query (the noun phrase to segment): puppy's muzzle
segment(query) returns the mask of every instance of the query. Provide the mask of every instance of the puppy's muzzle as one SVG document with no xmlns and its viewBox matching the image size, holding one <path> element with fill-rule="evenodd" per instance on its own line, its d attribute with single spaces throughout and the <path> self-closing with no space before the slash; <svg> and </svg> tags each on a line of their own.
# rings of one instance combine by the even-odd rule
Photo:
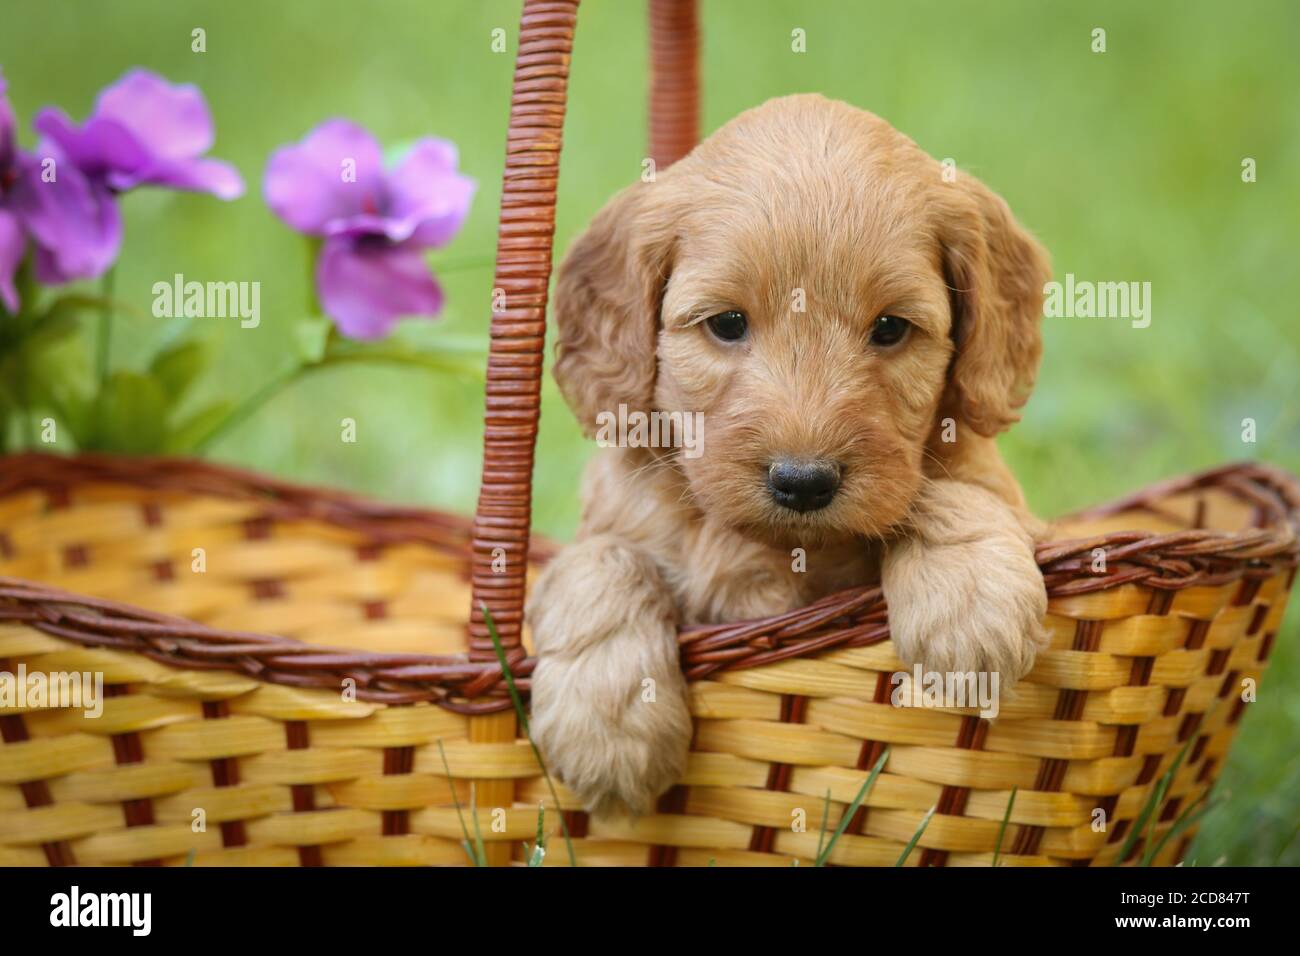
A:
<svg viewBox="0 0 1300 956">
<path fill-rule="evenodd" d="M 815 511 L 826 507 L 831 502 L 840 483 L 840 470 L 834 463 L 825 461 L 783 458 L 773 462 L 768 471 L 768 488 L 772 498 L 778 505 L 800 513 Z"/>
</svg>

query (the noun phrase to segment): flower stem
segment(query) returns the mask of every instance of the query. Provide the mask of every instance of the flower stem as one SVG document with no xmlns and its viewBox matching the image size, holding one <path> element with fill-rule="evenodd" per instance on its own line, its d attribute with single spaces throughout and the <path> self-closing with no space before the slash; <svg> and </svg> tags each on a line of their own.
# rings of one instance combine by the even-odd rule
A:
<svg viewBox="0 0 1300 956">
<path fill-rule="evenodd" d="M 16 388 L 24 449 L 30 449 L 36 446 L 36 438 L 29 392 L 29 371 L 20 354 L 18 361 Z"/>
<path fill-rule="evenodd" d="M 317 261 L 322 244 L 321 240 L 314 237 L 307 237 L 305 245 L 306 253 L 306 310 L 308 315 L 319 316 L 324 314 L 319 301 L 319 293 L 317 283 Z"/>
<path fill-rule="evenodd" d="M 108 379 L 111 352 L 112 327 L 114 315 L 113 299 L 115 280 L 115 268 L 109 268 L 104 274 L 101 284 L 102 301 L 98 326 L 96 357 L 96 375 L 99 394 L 102 396 Z"/>
<path fill-rule="evenodd" d="M 445 355 L 397 351 L 385 352 L 361 352 L 327 355 L 315 363 L 293 366 L 274 377 L 255 392 L 195 443 L 191 451 L 197 454 L 205 452 L 217 438 L 244 422 L 276 394 L 301 377 L 316 370 L 351 363 L 386 364 L 411 367 L 440 373 L 463 374 L 480 374 L 479 363 L 481 352 L 477 354 L 452 347 Z"/>
<path fill-rule="evenodd" d="M 256 391 L 195 443 L 191 451 L 201 455 L 217 438 L 241 424 L 271 398 L 299 376 L 319 366 L 319 365 L 295 366 L 275 376 Z"/>
<path fill-rule="evenodd" d="M 455 272 L 491 268 L 495 265 L 495 254 L 485 254 L 452 259 L 433 263 L 433 271 L 440 275 Z"/>
</svg>

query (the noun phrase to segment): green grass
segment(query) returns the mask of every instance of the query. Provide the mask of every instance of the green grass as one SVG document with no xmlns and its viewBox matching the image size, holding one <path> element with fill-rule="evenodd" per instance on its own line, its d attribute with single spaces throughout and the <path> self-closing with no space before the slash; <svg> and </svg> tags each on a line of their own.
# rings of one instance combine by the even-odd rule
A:
<svg viewBox="0 0 1300 956">
<path fill-rule="evenodd" d="M 937 805 L 932 807 L 926 812 L 912 837 L 904 848 L 895 864 L 895 867 L 903 867 L 921 838 L 937 809 Z"/>
<path fill-rule="evenodd" d="M 440 737 L 437 742 L 446 778 L 462 832 L 462 838 L 461 845 L 469 860 L 471 866 L 480 867 L 487 865 L 486 858 L 481 848 L 481 840 L 477 843 L 471 839 L 447 760 L 443 742 Z M 472 807 L 471 812 L 476 812 Z"/>
<path fill-rule="evenodd" d="M 824 841 L 827 813 L 825 808 L 823 814 L 823 828 L 819 841 L 819 850 L 814 865 L 820 867 L 825 866 L 832 854 L 835 845 L 843 834 L 880 774 L 889 755 L 889 751 L 887 747 L 881 754 L 854 799 L 844 811 L 834 832 L 828 841 Z"/>
<path fill-rule="evenodd" d="M 540 751 L 532 737 L 527 712 L 524 706 L 492 615 L 486 604 L 480 604 L 481 608 L 498 663 L 501 669 L 516 716 L 543 775 L 557 812 L 568 854 L 570 866 L 577 867 L 577 859 L 553 780 Z M 541 814 L 543 810 L 539 808 L 538 846 L 541 845 Z"/>
<path fill-rule="evenodd" d="M 1129 830 L 1116 860 L 1121 863 L 1127 858 L 1139 839 L 1143 839 L 1144 847 L 1143 865 L 1147 865 L 1152 854 L 1154 828 L 1167 791 L 1183 762 L 1195 739 L 1194 735 L 1188 739 L 1180 749 L 1170 767 L 1157 781 L 1138 816 Z"/>
<path fill-rule="evenodd" d="M 1008 804 L 999 828 L 997 840 L 991 864 L 994 868 L 998 867 L 1004 840 L 1018 791 L 1018 787 L 1013 787 L 1009 797 Z"/>
<path fill-rule="evenodd" d="M 1236 459 L 1260 458 L 1300 472 L 1300 272 L 1293 267 L 1300 236 L 1300 60 L 1295 55 L 1300 9 L 1292 0 L 1060 4 L 1013 0 L 983 4 L 921 0 L 705 0 L 702 122 L 707 131 L 772 95 L 817 90 L 878 112 L 939 158 L 951 157 L 1000 192 L 1053 253 L 1056 276 L 1152 282 L 1153 320 L 1146 330 L 1113 320 L 1049 319 L 1038 387 L 1021 424 L 1001 441 L 1034 506 L 1046 515 L 1100 501 L 1160 477 Z M 202 86 L 216 117 L 215 155 L 235 162 L 250 184 L 240 202 L 141 190 L 123 202 L 127 236 L 114 294 L 128 306 L 115 317 L 111 368 L 139 371 L 182 332 L 200 333 L 217 350 L 216 366 L 189 399 L 196 408 L 218 398 L 239 402 L 274 378 L 309 302 L 302 240 L 274 219 L 259 198 L 267 154 L 332 115 L 364 122 L 389 146 L 429 133 L 454 139 L 480 192 L 463 236 L 433 258 L 446 266 L 447 312 L 437 324 L 409 323 L 398 335 L 402 345 L 482 341 L 490 309 L 491 268 L 518 0 L 315 0 L 6 4 L 0 33 L 0 57 L 27 146 L 34 145 L 28 122 L 37 107 L 54 102 L 80 120 L 99 89 L 136 64 Z M 352 364 L 319 371 L 277 397 L 210 447 L 212 457 L 285 476 L 468 513 L 478 490 L 482 400 L 464 380 L 407 367 Z M 557 223 L 560 252 L 612 193 L 638 176 L 644 151 L 645 14 L 638 0 L 585 0 L 576 39 Z M 1296 612 L 1289 615 L 1257 703 L 1252 703 L 1192 853 L 1202 864 L 1300 864 L 1299 656 Z M 577 477 L 590 450 L 549 381 L 544 392 L 534 514 L 539 530 L 564 539 L 577 523 Z M 178 272 L 197 280 L 260 280 L 263 324 L 244 331 L 225 321 L 150 319 L 151 285 Z M 92 330 L 64 357 L 96 375 Z M 491 53 L 489 32 L 500 26 L 512 37 L 507 55 Z M 355 445 L 337 440 L 345 416 L 359 423 Z M 791 53 L 789 37 L 796 26 L 807 33 L 807 54 Z M 1090 52 L 1092 28 L 1107 29 L 1108 53 Z M 1242 157 L 1258 161 L 1258 182 L 1240 182 Z M 189 51 L 193 27 L 206 29 L 208 53 Z M 1256 419 L 1258 441 L 1242 443 L 1241 421 Z"/>
</svg>

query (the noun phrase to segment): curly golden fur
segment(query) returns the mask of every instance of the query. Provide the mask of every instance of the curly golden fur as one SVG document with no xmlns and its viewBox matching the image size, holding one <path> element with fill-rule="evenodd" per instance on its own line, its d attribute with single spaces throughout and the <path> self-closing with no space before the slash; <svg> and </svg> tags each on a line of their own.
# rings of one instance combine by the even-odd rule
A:
<svg viewBox="0 0 1300 956">
<path fill-rule="evenodd" d="M 616 195 L 571 247 L 558 275 L 554 308 L 558 337 L 554 375 L 580 423 L 591 434 L 600 413 L 618 409 L 702 412 L 706 442 L 698 458 L 667 448 L 603 448 L 588 465 L 579 537 L 545 569 L 528 611 L 539 660 L 533 679 L 533 732 L 551 768 L 596 812 L 643 812 L 684 770 L 692 727 L 674 639 L 678 625 L 778 614 L 845 587 L 881 580 L 889 604 L 894 645 L 901 659 L 938 671 L 997 671 L 1009 683 L 1027 672 L 1042 641 L 1045 589 L 1032 555 L 1039 528 L 991 438 L 1016 421 L 1039 362 L 1042 289 L 1050 274 L 1046 255 L 998 197 L 969 176 L 950 177 L 912 141 L 870 113 L 816 95 L 775 99 L 734 119 L 674 166 Z M 838 487 L 828 505 L 801 512 L 775 502 L 768 473 L 778 458 L 833 462 Z M 723 342 L 705 330 L 707 317 L 729 310 L 742 311 L 749 325 L 743 342 Z M 910 331 L 896 347 L 875 348 L 870 329 L 881 314 L 906 318 Z"/>
</svg>

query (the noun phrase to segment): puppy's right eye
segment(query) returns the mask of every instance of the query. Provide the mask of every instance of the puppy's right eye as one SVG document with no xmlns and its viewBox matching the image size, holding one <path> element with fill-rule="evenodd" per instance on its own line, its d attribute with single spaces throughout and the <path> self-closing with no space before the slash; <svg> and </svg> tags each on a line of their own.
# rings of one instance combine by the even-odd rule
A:
<svg viewBox="0 0 1300 956">
<path fill-rule="evenodd" d="M 714 315 L 708 318 L 705 324 L 713 336 L 722 341 L 730 342 L 739 341 L 747 335 L 747 320 L 743 313 L 735 310 L 731 310 Z"/>
</svg>

